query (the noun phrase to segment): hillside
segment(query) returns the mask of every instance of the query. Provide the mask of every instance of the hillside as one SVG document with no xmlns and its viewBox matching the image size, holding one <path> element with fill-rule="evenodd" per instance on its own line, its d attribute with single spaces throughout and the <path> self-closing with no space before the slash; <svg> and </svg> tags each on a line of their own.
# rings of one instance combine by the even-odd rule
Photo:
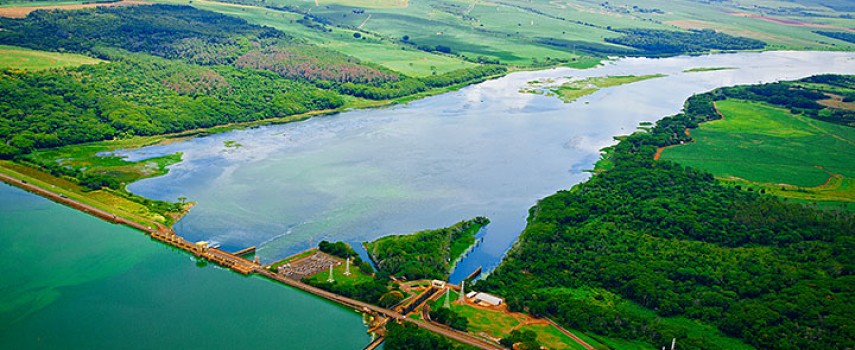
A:
<svg viewBox="0 0 855 350">
<path fill-rule="evenodd" d="M 496 62 L 518 66 L 542 66 L 563 63 L 574 65 L 590 65 L 590 57 L 604 57 L 612 55 L 666 55 L 713 50 L 770 49 L 853 50 L 853 43 L 845 39 L 855 23 L 852 19 L 852 8 L 843 2 L 825 1 L 767 2 L 760 6 L 750 1 L 699 1 L 687 0 L 603 1 L 581 0 L 551 1 L 494 0 L 490 1 L 450 0 L 440 1 L 407 1 L 297 0 L 224 0 L 218 1 L 193 1 L 191 5 L 244 18 L 254 23 L 271 25 L 298 37 L 303 37 L 331 49 L 350 53 L 363 52 L 360 57 L 378 64 L 396 65 L 399 59 L 389 57 L 388 52 L 395 49 L 414 55 L 419 51 L 460 58 L 470 62 Z M 365 40 L 353 41 L 352 33 L 360 33 Z M 188 3 L 183 0 L 163 0 L 175 3 Z"/>
<path fill-rule="evenodd" d="M 390 70 L 364 63 L 352 57 L 311 45 L 273 29 L 250 24 L 242 20 L 185 6 L 151 5 L 92 9 L 76 11 L 36 11 L 25 19 L 0 19 L 0 43 L 47 51 L 74 52 L 100 58 L 110 62 L 71 68 L 37 71 L 8 70 L 0 72 L 0 115 L 0 158 L 11 158 L 37 149 L 143 135 L 156 135 L 227 124 L 286 117 L 313 111 L 335 109 L 364 98 L 378 100 L 401 97 L 479 80 L 506 71 L 502 66 L 480 66 L 419 78 L 412 78 Z"/>
<path fill-rule="evenodd" d="M 673 337 L 681 349 L 728 349 L 742 346 L 720 334 L 740 339 L 752 347 L 774 349 L 853 348 L 855 339 L 852 329 L 855 297 L 854 215 L 839 211 L 824 211 L 788 202 L 772 196 L 718 182 L 710 173 L 667 161 L 653 161 L 657 148 L 692 141 L 684 130 L 697 128 L 699 123 L 720 118 L 713 107 L 713 99 L 739 90 L 724 89 L 690 98 L 683 113 L 663 119 L 650 131 L 631 134 L 615 146 L 610 157 L 614 166 L 593 176 L 589 181 L 541 200 L 530 212 L 528 225 L 517 243 L 497 270 L 474 287 L 505 296 L 511 308 L 550 317 L 564 325 L 613 337 L 642 340 L 658 348 L 669 344 Z"/>
</svg>

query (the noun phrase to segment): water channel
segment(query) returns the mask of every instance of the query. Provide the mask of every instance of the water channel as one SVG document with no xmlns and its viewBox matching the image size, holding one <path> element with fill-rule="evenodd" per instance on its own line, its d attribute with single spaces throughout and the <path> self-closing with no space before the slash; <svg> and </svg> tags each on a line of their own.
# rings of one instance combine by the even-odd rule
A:
<svg viewBox="0 0 855 350">
<path fill-rule="evenodd" d="M 819 73 L 855 73 L 855 53 L 768 52 L 657 59 L 621 59 L 590 70 L 559 69 L 518 73 L 450 93 L 391 108 L 353 111 L 291 124 L 253 128 L 125 152 L 132 160 L 183 151 L 184 161 L 171 167 L 169 175 L 132 184 L 129 189 L 144 196 L 173 201 L 182 195 L 198 204 L 175 227 L 186 239 L 216 241 L 227 251 L 257 244 L 262 261 L 270 261 L 313 246 L 323 239 L 357 243 L 385 235 L 446 226 L 482 214 L 493 221 L 481 234 L 483 242 L 463 260 L 451 278 L 455 282 L 478 266 L 493 268 L 524 227 L 528 209 L 540 198 L 585 180 L 601 148 L 614 143 L 613 136 L 634 132 L 639 124 L 678 112 L 687 96 L 717 87 L 798 78 Z M 359 315 L 328 302 L 258 278 L 247 278 L 210 265 L 201 269 L 189 255 L 156 243 L 135 230 L 113 225 L 2 184 L 0 194 L 0 258 L 5 270 L 0 290 L 0 348 L 104 348 L 207 347 L 272 348 L 287 344 L 291 348 L 359 348 L 369 342 Z M 668 76 L 602 90 L 568 105 L 553 97 L 518 93 L 534 79 L 649 74 Z M 689 73 L 684 70 L 701 67 L 731 67 L 736 69 Z"/>
</svg>

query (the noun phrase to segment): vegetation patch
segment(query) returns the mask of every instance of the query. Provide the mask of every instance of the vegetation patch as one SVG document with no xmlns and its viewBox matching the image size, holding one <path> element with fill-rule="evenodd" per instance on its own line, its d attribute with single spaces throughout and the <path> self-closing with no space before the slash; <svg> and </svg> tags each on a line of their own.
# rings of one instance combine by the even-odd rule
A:
<svg viewBox="0 0 855 350">
<path fill-rule="evenodd" d="M 154 227 L 156 222 L 167 226 L 172 224 L 186 212 L 187 207 L 179 203 L 171 203 L 151 200 L 131 194 L 127 192 L 104 189 L 94 191 L 84 187 L 66 178 L 53 175 L 35 168 L 8 161 L 0 161 L 0 172 L 30 184 L 46 189 L 88 205 L 117 215 L 129 220 L 145 226 Z"/>
<path fill-rule="evenodd" d="M 95 64 L 104 62 L 106 61 L 81 55 L 40 51 L 19 47 L 4 45 L 0 45 L 0 68 L 10 69 L 41 70 L 54 68 L 73 67 L 88 64 Z"/>
<path fill-rule="evenodd" d="M 713 71 L 732 70 L 737 68 L 729 67 L 695 67 L 697 68 L 692 68 L 684 70 L 685 71 L 682 72 L 687 73 L 706 72 Z"/>
<path fill-rule="evenodd" d="M 395 276 L 403 276 L 410 280 L 421 279 L 433 279 L 446 280 L 452 268 L 451 263 L 457 260 L 462 253 L 475 243 L 475 236 L 483 226 L 489 224 L 489 219 L 481 216 L 470 220 L 460 222 L 450 227 L 434 230 L 426 230 L 407 235 L 395 235 L 383 237 L 372 242 L 364 243 L 367 251 L 378 268 L 382 271 Z"/>
<path fill-rule="evenodd" d="M 596 77 L 573 81 L 554 86 L 554 81 L 550 80 L 546 81 L 537 81 L 529 82 L 529 86 L 519 91 L 525 93 L 546 94 L 548 96 L 556 96 L 566 103 L 571 103 L 582 97 L 592 94 L 602 89 L 666 76 L 662 74 L 654 74 L 656 75 L 634 76 L 618 76 Z"/>
<path fill-rule="evenodd" d="M 706 52 L 710 50 L 721 50 L 725 51 L 742 50 L 758 50 L 763 48 L 767 45 L 760 40 L 736 37 L 709 29 L 692 30 L 688 32 L 648 29 L 625 29 L 618 31 L 625 35 L 615 38 L 605 38 L 606 42 L 628 46 L 642 50 L 647 54 L 665 54 Z"/>
</svg>

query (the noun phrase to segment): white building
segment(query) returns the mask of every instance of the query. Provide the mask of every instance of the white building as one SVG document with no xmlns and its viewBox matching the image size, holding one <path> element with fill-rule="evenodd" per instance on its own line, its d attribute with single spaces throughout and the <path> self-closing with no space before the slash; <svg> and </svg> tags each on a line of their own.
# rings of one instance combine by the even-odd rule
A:
<svg viewBox="0 0 855 350">
<path fill-rule="evenodd" d="M 469 298 L 474 298 L 475 303 L 483 302 L 490 305 L 494 306 L 498 306 L 503 303 L 503 299 L 486 293 L 480 293 L 480 292 Z M 472 292 L 468 294 L 475 293 Z M 466 296 L 469 297 L 469 295 Z"/>
</svg>

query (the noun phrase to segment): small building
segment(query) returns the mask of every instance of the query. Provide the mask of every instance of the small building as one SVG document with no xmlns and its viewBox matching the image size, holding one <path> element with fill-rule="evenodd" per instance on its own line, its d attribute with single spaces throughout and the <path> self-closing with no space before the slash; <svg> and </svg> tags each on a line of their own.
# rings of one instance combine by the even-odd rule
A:
<svg viewBox="0 0 855 350">
<path fill-rule="evenodd" d="M 498 306 L 502 304 L 503 303 L 503 299 L 486 293 L 477 293 L 473 298 L 475 299 L 475 303 L 483 302 L 490 305 L 494 306 Z"/>
<path fill-rule="evenodd" d="M 479 292 L 472 291 L 468 293 L 467 292 L 466 297 L 470 299 L 475 297 L 478 293 Z"/>
<path fill-rule="evenodd" d="M 431 286 L 437 288 L 444 288 L 446 287 L 446 283 L 445 281 L 437 280 L 432 280 L 431 282 Z"/>
</svg>

